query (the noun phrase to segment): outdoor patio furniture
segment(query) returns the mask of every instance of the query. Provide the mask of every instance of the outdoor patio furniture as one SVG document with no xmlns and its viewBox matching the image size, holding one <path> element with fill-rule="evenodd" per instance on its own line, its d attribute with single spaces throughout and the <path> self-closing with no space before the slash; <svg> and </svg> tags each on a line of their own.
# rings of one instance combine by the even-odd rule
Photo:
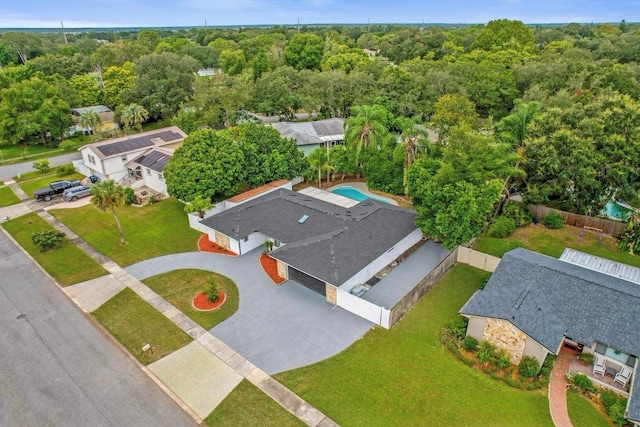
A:
<svg viewBox="0 0 640 427">
<path fill-rule="evenodd" d="M 605 375 L 606 368 L 605 363 L 606 363 L 606 359 L 601 355 L 597 353 L 594 353 L 595 359 L 594 358 L 593 373 L 596 374 Z"/>
<path fill-rule="evenodd" d="M 623 366 L 620 372 L 616 374 L 614 378 L 614 382 L 616 382 L 620 384 L 624 387 L 626 386 L 629 380 L 632 373 L 632 369 L 626 366 Z"/>
</svg>

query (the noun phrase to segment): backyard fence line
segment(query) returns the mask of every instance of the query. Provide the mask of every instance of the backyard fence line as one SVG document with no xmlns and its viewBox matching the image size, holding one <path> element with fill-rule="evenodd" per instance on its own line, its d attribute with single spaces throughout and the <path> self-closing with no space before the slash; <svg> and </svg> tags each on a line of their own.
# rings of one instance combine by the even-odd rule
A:
<svg viewBox="0 0 640 427">
<path fill-rule="evenodd" d="M 497 257 L 465 247 L 458 247 L 456 262 L 466 264 L 476 268 L 491 272 L 495 270 L 501 259 Z"/>
<path fill-rule="evenodd" d="M 528 207 L 535 217 L 541 219 L 553 212 L 561 214 L 566 225 L 578 227 L 588 227 L 600 229 L 606 234 L 613 236 L 617 236 L 626 229 L 626 223 L 611 220 L 597 217 L 592 217 L 573 213 L 538 205 L 529 205 Z"/>
<path fill-rule="evenodd" d="M 456 262 L 459 248 L 457 247 L 445 258 L 407 294 L 391 309 L 389 316 L 389 329 L 398 322 L 402 316 L 412 308 L 418 301 Z"/>
</svg>

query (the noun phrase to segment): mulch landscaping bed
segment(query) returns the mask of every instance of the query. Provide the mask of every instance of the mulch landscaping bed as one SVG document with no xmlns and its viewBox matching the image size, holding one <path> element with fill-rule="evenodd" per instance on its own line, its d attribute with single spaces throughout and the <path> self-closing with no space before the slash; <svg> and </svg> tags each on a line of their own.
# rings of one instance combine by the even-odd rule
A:
<svg viewBox="0 0 640 427">
<path fill-rule="evenodd" d="M 277 268 L 277 264 L 276 260 L 266 255 L 261 255 L 260 260 L 261 265 L 263 269 L 274 283 L 279 284 L 283 283 L 286 280 L 283 278 L 278 276 Z"/>
<path fill-rule="evenodd" d="M 224 291 L 218 290 L 218 299 L 213 302 L 209 301 L 205 293 L 203 292 L 198 293 L 194 297 L 192 301 L 192 305 L 196 310 L 203 311 L 209 311 L 214 310 L 218 308 L 223 305 L 226 299 L 226 295 Z"/>
<path fill-rule="evenodd" d="M 209 252 L 220 254 L 233 256 L 237 256 L 237 254 L 231 251 L 225 249 L 216 243 L 212 242 L 208 239 L 208 235 L 204 234 L 198 239 L 198 247 L 200 251 Z"/>
</svg>

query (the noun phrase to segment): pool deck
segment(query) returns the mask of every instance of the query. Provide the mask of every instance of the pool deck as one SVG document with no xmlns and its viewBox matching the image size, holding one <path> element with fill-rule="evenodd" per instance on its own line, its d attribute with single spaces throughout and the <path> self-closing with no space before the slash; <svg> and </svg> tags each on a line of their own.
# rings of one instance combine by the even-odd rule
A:
<svg viewBox="0 0 640 427">
<path fill-rule="evenodd" d="M 323 190 L 319 189 L 315 187 L 307 187 L 297 192 L 299 193 L 340 206 L 347 208 L 349 208 L 359 203 L 359 202 L 353 199 L 349 198 Z"/>
<path fill-rule="evenodd" d="M 385 197 L 374 194 L 370 192 L 366 183 L 362 182 L 346 182 L 348 183 L 343 183 L 335 185 L 327 189 L 329 192 L 334 189 L 340 187 L 350 187 L 355 189 L 366 195 L 370 196 L 374 198 L 382 199 L 386 200 L 390 204 L 397 206 L 399 204 L 395 200 Z"/>
</svg>

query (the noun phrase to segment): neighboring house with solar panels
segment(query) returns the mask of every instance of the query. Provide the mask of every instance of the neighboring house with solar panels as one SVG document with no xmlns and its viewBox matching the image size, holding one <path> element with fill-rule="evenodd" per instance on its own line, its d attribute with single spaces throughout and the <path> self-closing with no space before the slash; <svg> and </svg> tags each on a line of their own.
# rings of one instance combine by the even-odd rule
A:
<svg viewBox="0 0 640 427">
<path fill-rule="evenodd" d="M 277 130 L 283 138 L 287 138 L 294 139 L 299 149 L 307 156 L 318 147 L 323 147 L 330 148 L 336 145 L 344 145 L 344 119 L 340 118 L 332 118 L 328 119 L 309 122 L 282 122 L 272 123 L 271 126 Z"/>
<path fill-rule="evenodd" d="M 79 148 L 83 158 L 73 162 L 75 169 L 86 176 L 96 175 L 100 180 L 112 179 L 120 185 L 125 185 L 133 188 L 147 187 L 156 192 L 167 195 L 163 174 L 163 170 L 176 148 L 180 146 L 187 135 L 177 126 L 173 126 L 107 140 L 86 145 Z"/>
</svg>

